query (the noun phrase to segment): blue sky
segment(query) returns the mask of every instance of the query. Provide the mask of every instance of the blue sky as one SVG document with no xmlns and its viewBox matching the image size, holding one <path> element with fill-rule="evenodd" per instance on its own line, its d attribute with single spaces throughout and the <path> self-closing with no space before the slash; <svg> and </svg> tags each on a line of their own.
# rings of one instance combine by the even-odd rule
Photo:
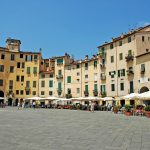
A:
<svg viewBox="0 0 150 150">
<path fill-rule="evenodd" d="M 0 46 L 5 46 L 5 42 L 8 37 L 20 39 L 22 43 L 21 46 L 21 50 L 26 51 L 30 51 L 37 52 L 41 47 L 42 49 L 43 57 L 46 58 L 62 55 L 66 52 L 78 59 L 84 58 L 86 54 L 90 55 L 97 53 L 97 46 L 101 45 L 106 41 L 110 41 L 112 37 L 117 36 L 124 32 L 128 32 L 128 30 L 137 27 L 150 23 L 150 10 L 149 8 L 150 4 L 150 0 L 12 0 L 14 1 L 8 0 L 0 0 L 1 9 L 0 10 Z"/>
</svg>

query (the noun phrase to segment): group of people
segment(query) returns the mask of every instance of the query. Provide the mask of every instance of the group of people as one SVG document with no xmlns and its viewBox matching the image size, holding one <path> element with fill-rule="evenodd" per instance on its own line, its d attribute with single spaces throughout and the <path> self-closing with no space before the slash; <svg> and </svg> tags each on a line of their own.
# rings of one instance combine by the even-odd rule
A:
<svg viewBox="0 0 150 150">
<path fill-rule="evenodd" d="M 25 102 L 22 102 L 22 105 L 19 101 L 17 106 L 19 111 L 20 108 L 25 108 L 26 107 Z M 34 101 L 33 101 L 32 106 L 35 110 L 36 104 L 36 102 Z"/>
</svg>

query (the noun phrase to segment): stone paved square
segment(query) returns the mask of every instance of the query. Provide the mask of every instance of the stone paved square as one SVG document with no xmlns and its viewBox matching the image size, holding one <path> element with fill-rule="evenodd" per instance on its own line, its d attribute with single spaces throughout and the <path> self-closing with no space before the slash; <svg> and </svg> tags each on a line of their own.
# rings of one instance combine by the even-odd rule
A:
<svg viewBox="0 0 150 150">
<path fill-rule="evenodd" d="M 51 109 L 28 109 L 18 110 L 14 107 L 10 108 L 6 108 L 0 109 L 0 150 L 150 150 L 150 119 L 143 117 L 135 116 L 127 117 L 121 114 L 116 115 L 111 112 L 96 112 L 92 113 L 87 111 L 65 110 Z"/>
</svg>

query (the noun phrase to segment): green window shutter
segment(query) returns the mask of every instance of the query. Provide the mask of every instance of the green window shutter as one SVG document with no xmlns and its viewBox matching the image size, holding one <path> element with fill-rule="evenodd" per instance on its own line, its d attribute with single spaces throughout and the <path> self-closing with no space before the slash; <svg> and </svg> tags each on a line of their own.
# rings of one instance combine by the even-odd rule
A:
<svg viewBox="0 0 150 150">
<path fill-rule="evenodd" d="M 27 74 L 30 74 L 30 67 L 27 67 Z"/>
<path fill-rule="evenodd" d="M 88 92 L 88 85 L 85 85 L 85 91 Z"/>
<path fill-rule="evenodd" d="M 63 64 L 63 58 L 59 58 L 61 59 L 57 59 L 57 64 Z"/>
<path fill-rule="evenodd" d="M 37 74 L 37 67 L 34 67 L 33 69 L 33 73 L 36 74 Z"/>
<path fill-rule="evenodd" d="M 129 50 L 128 53 L 129 56 L 133 55 L 132 54 L 132 50 Z"/>
<path fill-rule="evenodd" d="M 94 90 L 97 91 L 97 84 L 94 84 Z"/>
<path fill-rule="evenodd" d="M 125 76 L 125 69 L 123 69 L 123 76 Z"/>
<path fill-rule="evenodd" d="M 94 61 L 94 67 L 97 67 L 97 61 Z"/>
<path fill-rule="evenodd" d="M 67 83 L 71 83 L 71 76 L 68 76 L 67 79 Z"/>
<path fill-rule="evenodd" d="M 53 87 L 53 80 L 50 80 L 49 83 L 49 87 Z"/>
<path fill-rule="evenodd" d="M 120 70 L 118 70 L 118 77 L 120 77 Z"/>
<path fill-rule="evenodd" d="M 58 82 L 58 90 L 61 90 L 62 89 L 61 84 L 61 82 Z"/>
</svg>

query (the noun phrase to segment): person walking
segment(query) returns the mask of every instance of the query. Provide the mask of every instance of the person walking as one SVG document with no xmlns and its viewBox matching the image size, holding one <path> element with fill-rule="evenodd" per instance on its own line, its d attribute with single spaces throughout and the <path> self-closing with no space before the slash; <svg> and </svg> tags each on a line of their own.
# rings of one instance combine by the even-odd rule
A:
<svg viewBox="0 0 150 150">
<path fill-rule="evenodd" d="M 36 105 L 35 101 L 34 100 L 33 105 L 34 110 Z"/>
<path fill-rule="evenodd" d="M 20 102 L 19 101 L 17 106 L 19 111 L 20 107 Z"/>
<path fill-rule="evenodd" d="M 91 102 L 91 112 L 94 112 L 94 106 L 95 106 L 93 102 Z"/>
</svg>

